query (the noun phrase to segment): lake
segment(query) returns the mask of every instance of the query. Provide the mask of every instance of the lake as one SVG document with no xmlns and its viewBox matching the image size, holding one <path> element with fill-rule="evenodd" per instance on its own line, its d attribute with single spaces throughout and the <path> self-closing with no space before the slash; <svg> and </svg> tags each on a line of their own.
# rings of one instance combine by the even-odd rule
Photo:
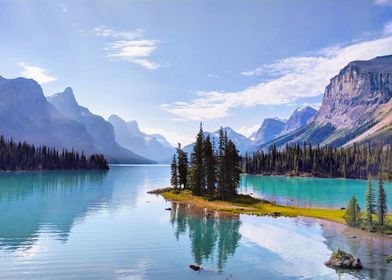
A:
<svg viewBox="0 0 392 280">
<path fill-rule="evenodd" d="M 353 195 L 355 195 L 361 208 L 365 208 L 365 196 L 367 188 L 367 180 L 335 178 L 333 179 L 327 178 L 313 178 L 297 177 L 275 176 L 241 175 L 241 192 L 246 193 L 252 193 L 253 196 L 275 201 L 283 205 L 288 205 L 323 208 L 336 208 L 345 207 Z M 388 209 L 392 209 L 392 184 L 384 181 L 384 186 L 388 199 Z M 378 188 L 378 181 L 372 180 L 373 188 L 376 195 Z"/>
<path fill-rule="evenodd" d="M 384 262 L 385 255 L 392 253 L 392 240 L 316 219 L 259 217 L 243 215 L 236 217 L 215 214 L 207 219 L 204 210 L 168 202 L 159 196 L 147 194 L 148 190 L 169 185 L 169 166 L 132 166 L 112 166 L 110 171 L 9 172 L 0 174 L 0 279 L 299 279 L 392 279 L 392 268 Z M 344 192 L 340 190 L 340 183 L 330 184 L 332 198 L 314 192 L 315 186 L 299 191 L 303 182 L 298 183 L 297 190 L 290 193 L 288 185 L 286 191 L 282 191 L 281 183 L 282 177 L 270 177 L 270 182 L 277 180 L 274 186 L 280 190 L 273 190 L 273 184 L 266 187 L 266 183 L 255 183 L 257 179 L 242 177 L 242 190 L 261 195 L 281 196 L 290 201 L 291 196 L 297 201 L 311 200 L 314 194 L 316 198 L 311 205 L 338 205 L 352 195 L 352 190 L 346 187 Z M 358 272 L 344 273 L 325 267 L 323 263 L 337 247 L 359 256 L 366 268 Z M 199 273 L 189 269 L 188 264 L 200 263 L 204 269 Z M 358 236 L 354 239 L 347 237 L 354 234 Z M 327 201 L 339 200 L 336 204 Z M 170 212 L 164 209 L 170 207 Z"/>
</svg>

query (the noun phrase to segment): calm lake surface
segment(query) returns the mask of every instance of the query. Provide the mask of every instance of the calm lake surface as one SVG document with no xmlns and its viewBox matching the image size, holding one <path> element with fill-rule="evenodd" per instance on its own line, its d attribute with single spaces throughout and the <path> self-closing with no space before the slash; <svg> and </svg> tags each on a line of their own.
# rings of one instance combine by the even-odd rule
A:
<svg viewBox="0 0 392 280">
<path fill-rule="evenodd" d="M 305 206 L 306 207 L 336 208 L 345 207 L 352 196 L 355 195 L 361 208 L 365 208 L 365 195 L 367 188 L 367 180 L 344 179 L 340 178 L 333 179 L 325 178 L 307 178 L 297 177 L 273 176 L 243 175 L 241 178 L 241 191 L 244 193 L 252 193 L 254 196 L 276 201 L 280 204 L 285 205 Z M 388 198 L 388 209 L 392 209 L 392 184 L 384 181 L 384 187 Z M 378 182 L 374 179 L 373 186 L 376 196 L 378 188 Z"/>
<path fill-rule="evenodd" d="M 147 194 L 148 190 L 169 185 L 169 166 L 113 166 L 109 172 L 46 172 L 0 173 L 0 279 L 210 279 L 392 279 L 392 265 L 387 265 L 384 260 L 385 255 L 392 253 L 392 239 L 382 238 L 332 223 L 302 218 L 280 218 L 247 216 L 233 217 L 213 215 L 208 219 L 203 210 L 166 202 L 161 197 Z M 272 191 L 272 184 L 264 190 L 265 183 L 257 183 L 253 178 L 243 177 L 243 190 L 261 194 L 279 195 L 301 201 L 307 201 L 315 195 L 314 205 L 322 204 L 333 206 L 334 199 L 346 203 L 346 198 L 351 196 L 352 190 L 347 185 L 345 192 L 338 190 L 342 181 L 336 180 L 336 184 L 329 184 L 336 190 L 328 192 L 335 197 L 330 198 L 315 191 L 321 184 L 311 188 L 309 183 L 300 192 L 301 180 L 296 191 Z M 337 247 L 359 256 L 366 268 L 359 272 L 346 273 L 327 268 L 323 264 Z M 199 273 L 187 268 L 190 263 L 200 263 L 205 269 Z M 273 177 L 270 182 L 277 180 L 275 186 L 280 188 L 282 177 Z M 358 236 L 354 239 L 347 237 L 354 234 Z M 165 211 L 166 207 L 172 207 L 171 211 Z"/>
</svg>

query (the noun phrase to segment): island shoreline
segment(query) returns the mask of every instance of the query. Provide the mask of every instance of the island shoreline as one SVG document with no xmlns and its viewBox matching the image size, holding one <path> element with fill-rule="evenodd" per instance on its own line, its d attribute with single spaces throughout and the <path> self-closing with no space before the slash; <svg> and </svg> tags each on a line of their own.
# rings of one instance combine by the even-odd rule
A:
<svg viewBox="0 0 392 280">
<path fill-rule="evenodd" d="M 162 196 L 165 200 L 185 205 L 191 205 L 195 207 L 204 208 L 210 211 L 215 211 L 220 213 L 238 216 L 242 214 L 258 216 L 283 217 L 298 217 L 309 218 L 336 223 L 341 225 L 348 226 L 343 217 L 345 210 L 341 209 L 325 208 L 309 208 L 293 206 L 285 206 L 276 204 L 267 200 L 253 197 L 249 195 L 239 194 L 229 200 L 225 201 L 214 199 L 210 199 L 206 196 L 196 196 L 192 195 L 191 191 L 187 189 L 181 189 L 168 187 L 153 190 L 148 192 L 148 193 Z M 374 234 L 378 236 L 386 237 L 392 239 L 392 235 L 380 232 L 372 232 L 359 228 L 353 228 L 361 232 Z M 392 218 L 392 215 L 387 215 L 391 218 Z"/>
</svg>

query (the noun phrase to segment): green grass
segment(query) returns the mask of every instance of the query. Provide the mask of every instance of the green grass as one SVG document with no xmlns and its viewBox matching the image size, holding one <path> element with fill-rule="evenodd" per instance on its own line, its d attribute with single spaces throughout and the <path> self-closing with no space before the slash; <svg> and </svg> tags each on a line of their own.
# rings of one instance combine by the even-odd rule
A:
<svg viewBox="0 0 392 280">
<path fill-rule="evenodd" d="M 219 200 L 215 198 L 212 199 L 206 196 L 193 196 L 190 190 L 176 190 L 169 188 L 157 190 L 150 193 L 162 195 L 165 199 L 181 203 L 190 204 L 195 206 L 237 215 L 242 214 L 260 215 L 281 216 L 295 217 L 298 216 L 311 217 L 323 219 L 340 223 L 345 223 L 343 217 L 345 210 L 336 209 L 300 208 L 302 207 L 282 206 L 274 204 L 267 201 L 254 198 L 248 195 L 236 195 L 225 201 Z"/>
</svg>

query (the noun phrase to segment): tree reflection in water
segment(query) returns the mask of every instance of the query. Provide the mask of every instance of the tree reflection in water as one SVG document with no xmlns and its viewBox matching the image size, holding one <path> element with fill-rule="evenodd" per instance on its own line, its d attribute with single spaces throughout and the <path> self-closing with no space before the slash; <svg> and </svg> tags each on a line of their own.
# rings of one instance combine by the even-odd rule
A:
<svg viewBox="0 0 392 280">
<path fill-rule="evenodd" d="M 189 237 L 191 241 L 192 254 L 196 263 L 201 265 L 204 261 L 212 259 L 215 255 L 217 260 L 216 265 L 219 271 L 222 271 L 229 257 L 234 255 L 236 249 L 239 245 L 239 241 L 241 237 L 239 230 L 241 223 L 239 217 L 225 215 L 220 213 L 207 211 L 203 209 L 187 205 L 184 205 L 173 202 L 171 209 L 171 223 L 175 229 L 174 233 L 177 240 L 188 231 Z"/>
</svg>

